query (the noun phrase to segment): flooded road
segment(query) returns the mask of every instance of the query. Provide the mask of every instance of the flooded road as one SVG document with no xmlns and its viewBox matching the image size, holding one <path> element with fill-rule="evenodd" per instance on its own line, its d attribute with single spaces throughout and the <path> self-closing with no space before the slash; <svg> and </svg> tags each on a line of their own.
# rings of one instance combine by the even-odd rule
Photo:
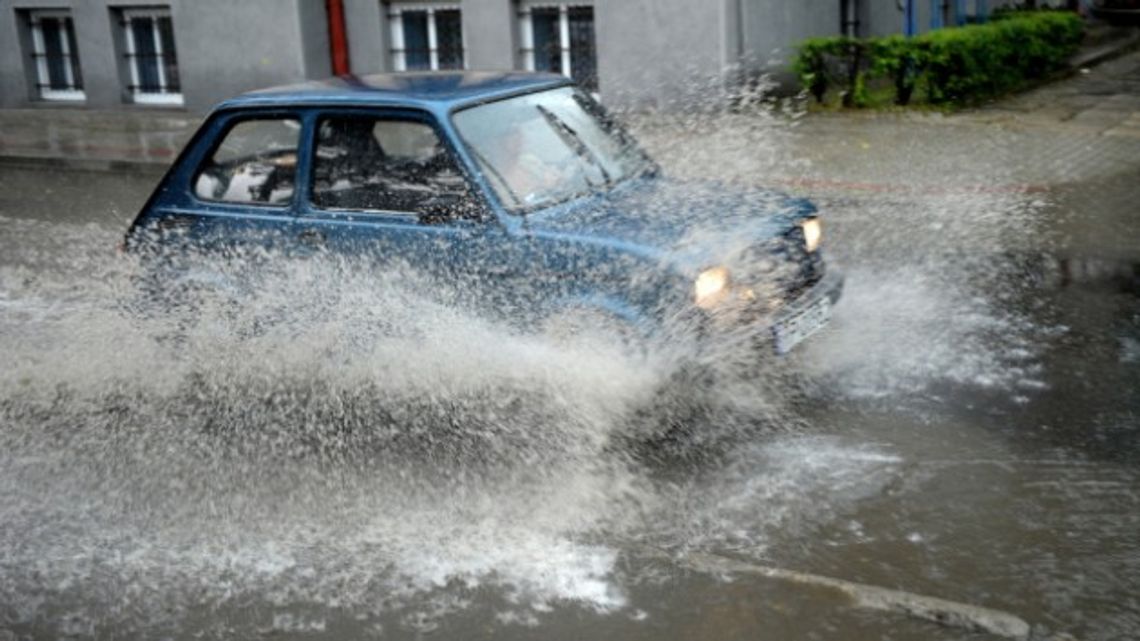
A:
<svg viewBox="0 0 1140 641">
<path fill-rule="evenodd" d="M 1064 135 L 937 125 L 920 141 L 909 126 L 870 122 L 856 129 L 822 118 L 797 127 L 753 115 L 729 115 L 710 123 L 639 122 L 639 134 L 671 175 L 777 187 L 813 197 L 827 218 L 829 253 L 847 272 L 847 289 L 830 327 L 785 360 L 721 388 L 716 407 L 683 418 L 697 445 L 650 449 L 630 444 L 631 415 L 669 422 L 677 399 L 657 399 L 658 368 L 600 345 L 557 346 L 437 305 L 408 284 L 369 273 L 356 278 L 314 264 L 273 266 L 259 291 L 240 308 L 202 309 L 196 319 L 124 313 L 131 292 L 130 264 L 112 250 L 158 176 L 0 167 L 0 567 L 0 638 L 248 638 L 981 639 L 1001 637 L 860 607 L 834 589 L 729 570 L 701 559 L 730 559 L 1003 610 L 1032 624 L 1034 638 L 1129 639 L 1140 629 L 1140 144 L 1073 135 L 1072 145 L 1099 145 L 1109 164 L 1082 173 L 1040 151 Z"/>
</svg>

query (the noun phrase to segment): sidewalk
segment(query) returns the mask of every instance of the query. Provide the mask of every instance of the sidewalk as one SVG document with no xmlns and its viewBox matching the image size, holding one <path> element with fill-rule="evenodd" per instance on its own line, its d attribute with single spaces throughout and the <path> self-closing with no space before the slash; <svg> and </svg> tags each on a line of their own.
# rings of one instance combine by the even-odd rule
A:
<svg viewBox="0 0 1140 641">
<path fill-rule="evenodd" d="M 37 166 L 57 166 L 77 169 L 102 170 L 162 171 L 170 164 L 201 122 L 197 115 L 180 112 L 161 112 L 134 110 L 112 111 L 92 111 L 52 107 L 43 109 L 16 109 L 0 110 L 0 163 Z"/>
<path fill-rule="evenodd" d="M 963 117 L 985 122 L 1019 126 L 1054 126 L 1108 136 L 1121 136 L 1140 139 L 1140 52 L 1134 51 L 1096 66 L 1080 68 L 1075 77 L 1043 86 L 1025 93 L 1016 95 L 978 110 L 962 113 Z"/>
</svg>

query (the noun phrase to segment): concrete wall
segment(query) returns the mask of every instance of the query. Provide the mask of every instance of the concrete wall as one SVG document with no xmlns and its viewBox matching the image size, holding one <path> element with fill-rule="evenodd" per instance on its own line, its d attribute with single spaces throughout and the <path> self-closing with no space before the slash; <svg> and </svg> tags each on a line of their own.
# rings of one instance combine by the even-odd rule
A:
<svg viewBox="0 0 1140 641">
<path fill-rule="evenodd" d="M 838 35 L 840 31 L 840 0 L 798 0 L 794 3 L 769 0 L 741 0 L 743 32 L 744 38 L 741 59 L 750 68 L 759 67 L 764 70 L 785 67 L 794 55 L 796 44 L 809 36 Z"/>
<path fill-rule="evenodd" d="M 462 0 L 462 21 L 466 50 L 466 61 L 468 69 L 495 70 L 503 70 L 518 68 L 518 47 L 516 35 L 517 5 L 511 0 Z"/>
<path fill-rule="evenodd" d="M 323 0 L 167 0 L 172 18 L 185 110 L 202 111 L 224 98 L 252 89 L 330 75 L 326 18 Z M 27 74 L 27 49 L 21 46 L 16 9 L 49 8 L 69 8 L 74 22 L 87 101 L 83 104 L 67 103 L 70 107 L 82 106 L 100 109 L 172 109 L 168 107 L 134 105 L 126 91 L 128 77 L 119 40 L 120 29 L 111 7 L 155 6 L 155 0 L 0 0 L 0 107 L 56 106 L 37 99 Z"/>
<path fill-rule="evenodd" d="M 76 30 L 76 40 L 87 99 L 86 104 L 90 106 L 110 107 L 122 104 L 119 89 L 119 61 L 114 45 L 113 34 L 116 27 L 107 6 L 101 3 L 52 0 L 0 0 L 0 107 L 17 107 L 43 103 L 39 101 L 34 87 L 35 73 L 29 61 L 30 48 L 24 36 L 27 30 L 14 9 L 70 9 Z M 75 107 L 74 102 L 64 104 Z"/>
<path fill-rule="evenodd" d="M 326 20 L 322 0 L 283 1 L 279 0 L 182 0 L 171 4 L 186 106 L 189 110 L 203 110 L 218 101 L 251 89 L 295 82 L 308 78 L 323 77 L 330 75 Z"/>
<path fill-rule="evenodd" d="M 388 22 L 381 4 L 378 0 L 344 0 L 345 18 L 349 48 L 350 68 L 354 74 L 363 75 L 378 73 L 391 70 Z"/>
<path fill-rule="evenodd" d="M 34 94 L 34 76 L 15 9 L 69 8 L 74 20 L 87 100 L 84 105 L 66 104 L 93 109 L 170 109 L 170 107 L 134 106 L 125 90 L 129 73 L 121 53 L 120 30 L 111 7 L 167 5 L 171 9 L 186 111 L 202 111 L 218 101 L 249 89 L 326 77 L 331 71 L 325 0 L 0 0 L 0 107 L 54 107 L 62 103 L 40 102 Z M 609 103 L 667 105 L 715 93 L 736 78 L 736 70 L 778 72 L 793 58 L 795 44 L 807 37 L 839 34 L 841 0 L 594 0 L 600 93 Z M 517 27 L 518 0 L 449 0 L 462 6 L 467 68 L 500 70 L 520 67 Z M 387 4 L 379 0 L 344 0 L 351 69 L 361 75 L 391 70 Z M 903 32 L 903 15 L 895 0 L 858 0 L 862 35 L 884 35 Z M 932 0 L 915 0 L 920 30 L 929 29 Z M 989 0 L 991 9 L 1010 0 Z M 966 0 L 971 10 L 978 0 Z"/>
<path fill-rule="evenodd" d="M 304 78 L 309 79 L 325 78 L 332 75 L 332 57 L 330 47 L 329 24 L 325 0 L 297 0 L 297 18 L 300 32 L 295 51 L 300 54 Z M 262 0 L 262 2 L 273 2 L 274 5 L 285 4 L 271 0 Z"/>
<path fill-rule="evenodd" d="M 896 0 L 860 0 L 860 4 L 861 36 L 884 36 L 904 33 L 904 13 L 899 10 Z"/>
<path fill-rule="evenodd" d="M 595 23 L 600 91 L 606 101 L 624 104 L 642 104 L 663 105 L 697 96 L 718 85 L 719 79 L 735 61 L 728 34 L 737 34 L 736 16 L 732 10 L 735 0 L 603 0 L 595 4 Z"/>
</svg>

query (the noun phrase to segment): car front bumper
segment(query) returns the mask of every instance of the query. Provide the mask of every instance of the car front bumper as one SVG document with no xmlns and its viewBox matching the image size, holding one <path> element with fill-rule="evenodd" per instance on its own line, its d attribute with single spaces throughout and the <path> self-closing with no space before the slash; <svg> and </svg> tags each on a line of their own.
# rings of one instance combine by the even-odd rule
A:
<svg viewBox="0 0 1140 641">
<path fill-rule="evenodd" d="M 813 284 L 779 301 L 777 309 L 770 311 L 757 310 L 754 306 L 718 309 L 704 316 L 700 332 L 700 349 L 703 354 L 724 356 L 739 349 L 749 349 L 761 354 L 766 353 L 786 354 L 829 322 L 832 306 L 841 299 L 845 278 L 841 271 L 829 266 L 823 276 Z"/>
<path fill-rule="evenodd" d="M 822 278 L 778 311 L 772 319 L 766 333 L 768 340 L 762 342 L 773 346 L 777 354 L 786 354 L 801 342 L 828 324 L 831 316 L 831 307 L 841 299 L 845 280 L 841 271 L 830 267 Z"/>
</svg>

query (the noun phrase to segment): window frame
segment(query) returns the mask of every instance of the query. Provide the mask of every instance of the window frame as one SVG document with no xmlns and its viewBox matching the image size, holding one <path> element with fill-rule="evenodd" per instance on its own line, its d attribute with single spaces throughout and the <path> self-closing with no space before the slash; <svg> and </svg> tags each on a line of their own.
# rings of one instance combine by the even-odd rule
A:
<svg viewBox="0 0 1140 641">
<path fill-rule="evenodd" d="M 298 205 L 298 215 L 302 218 L 315 218 L 373 216 L 387 219 L 420 222 L 423 217 L 423 212 L 381 209 L 357 209 L 342 207 L 322 207 L 315 202 L 314 193 L 320 127 L 323 120 L 340 117 L 368 117 L 377 120 L 396 120 L 421 123 L 432 128 L 468 187 L 468 191 L 477 202 L 483 213 L 478 219 L 461 218 L 449 221 L 449 224 L 465 223 L 482 223 L 495 217 L 494 210 L 479 182 L 475 180 L 456 145 L 440 122 L 430 112 L 412 107 L 402 108 L 397 107 L 380 109 L 363 107 L 342 107 L 323 109 L 313 112 L 306 142 L 308 147 L 304 188 L 296 190 L 303 193 L 303 199 Z"/>
<path fill-rule="evenodd" d="M 158 23 L 159 18 L 170 19 L 173 40 L 173 17 L 169 6 L 154 6 L 152 7 L 121 7 L 116 9 L 118 20 L 122 33 L 123 56 L 125 57 L 130 84 L 127 88 L 133 103 L 143 105 L 170 106 L 184 106 L 184 99 L 180 77 L 177 92 L 167 91 L 169 86 L 166 77 L 165 60 Z M 141 73 L 138 49 L 131 23 L 137 19 L 151 19 L 151 36 L 154 42 L 158 80 L 160 88 L 159 92 L 143 91 L 141 85 Z M 174 68 L 178 67 L 176 46 Z"/>
<path fill-rule="evenodd" d="M 78 45 L 73 20 L 69 9 L 27 9 L 26 17 L 35 68 L 37 95 L 39 99 L 47 101 L 70 102 L 82 102 L 86 100 L 78 51 L 71 51 L 71 40 L 76 40 L 76 49 Z M 61 28 L 60 35 L 60 46 L 67 84 L 73 88 L 61 90 L 52 88 L 51 83 L 46 42 L 40 21 L 45 18 L 60 20 L 70 32 L 70 38 Z"/>
<path fill-rule="evenodd" d="M 308 121 L 306 114 L 295 111 L 233 111 L 223 121 L 217 124 L 212 134 L 212 139 L 200 154 L 189 163 L 186 190 L 192 202 L 196 205 L 214 208 L 236 209 L 251 208 L 271 211 L 275 213 L 284 211 L 292 213 L 296 209 L 306 169 L 301 165 L 304 154 L 304 145 L 307 139 Z M 212 161 L 215 154 L 235 127 L 242 123 L 257 120 L 293 120 L 298 123 L 295 172 L 293 192 L 288 200 L 277 203 L 252 201 L 232 201 L 202 198 L 198 195 L 196 183 L 206 164 Z"/>
<path fill-rule="evenodd" d="M 394 0 L 387 3 L 387 16 L 389 31 L 389 52 L 391 67 L 394 72 L 416 72 L 407 68 L 407 51 L 404 27 L 403 14 L 409 12 L 426 12 L 427 36 L 429 58 L 428 71 L 440 71 L 438 31 L 436 16 L 437 12 L 454 11 L 459 13 L 460 22 L 461 47 L 460 52 L 461 64 L 456 70 L 467 70 L 467 35 L 462 26 L 463 9 L 460 2 L 451 1 L 435 2 L 420 0 Z"/>
<path fill-rule="evenodd" d="M 570 27 L 570 10 L 577 8 L 591 8 L 594 31 L 594 50 L 595 84 L 597 62 L 596 45 L 597 41 L 596 24 L 596 14 L 594 2 L 574 1 L 518 0 L 516 19 L 519 31 L 519 54 L 521 58 L 521 65 L 524 70 L 532 72 L 537 71 L 537 62 L 533 16 L 534 11 L 555 9 L 558 13 L 558 41 L 560 56 L 560 74 L 577 82 L 573 75 L 574 65 Z M 586 89 L 596 91 L 595 87 Z"/>
</svg>

